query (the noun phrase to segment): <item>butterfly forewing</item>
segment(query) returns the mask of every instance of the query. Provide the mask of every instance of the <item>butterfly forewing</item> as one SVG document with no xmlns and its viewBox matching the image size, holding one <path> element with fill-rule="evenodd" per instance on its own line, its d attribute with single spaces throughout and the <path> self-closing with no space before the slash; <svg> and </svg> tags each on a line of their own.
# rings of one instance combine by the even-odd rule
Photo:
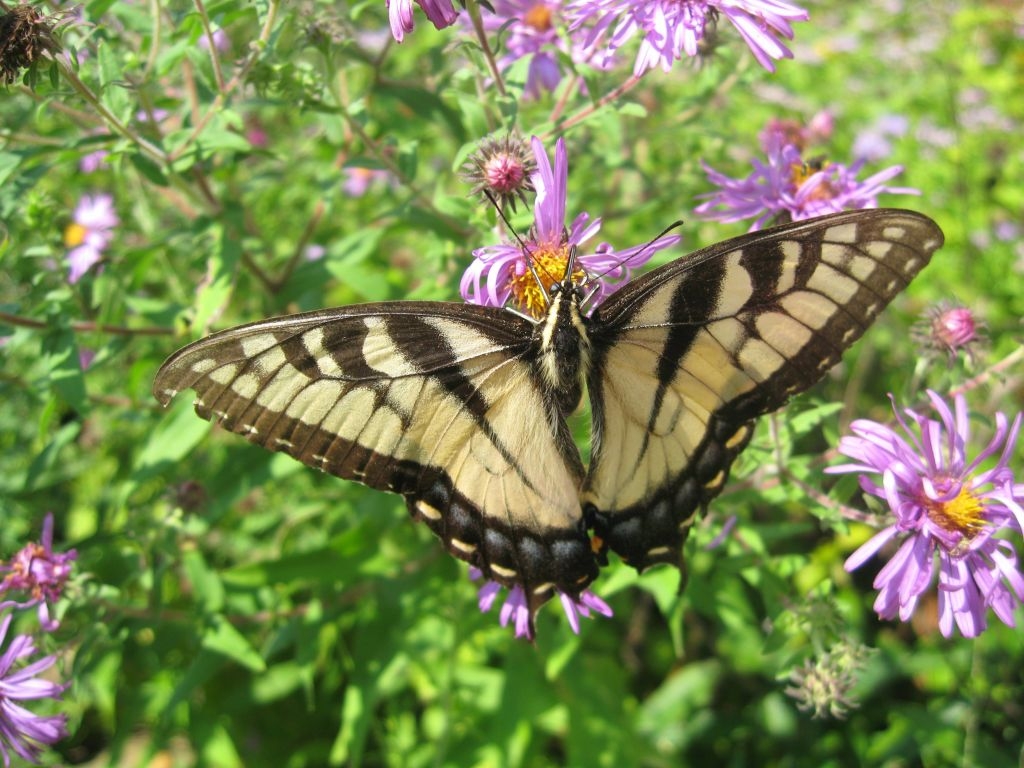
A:
<svg viewBox="0 0 1024 768">
<path fill-rule="evenodd" d="M 639 570 L 655 562 L 681 563 L 681 546 L 696 515 L 722 488 L 733 460 L 748 442 L 754 418 L 772 410 L 818 381 L 927 262 L 944 238 L 932 220 L 912 212 L 880 209 L 848 212 L 753 233 L 701 250 L 636 280 L 611 297 L 591 318 L 594 360 L 589 377 L 596 440 L 582 497 L 599 539 Z"/>
<path fill-rule="evenodd" d="M 163 404 L 184 388 L 195 389 L 197 413 L 267 448 L 285 452 L 307 464 L 341 477 L 404 495 L 411 513 L 437 532 L 452 553 L 478 567 L 491 579 L 525 588 L 532 607 L 550 596 L 553 586 L 575 593 L 593 579 L 597 571 L 582 522 L 578 491 L 584 471 L 576 448 L 536 376 L 530 323 L 500 310 L 458 304 L 393 302 L 297 315 L 235 328 L 194 343 L 175 354 L 161 368 L 153 390 Z"/>
</svg>

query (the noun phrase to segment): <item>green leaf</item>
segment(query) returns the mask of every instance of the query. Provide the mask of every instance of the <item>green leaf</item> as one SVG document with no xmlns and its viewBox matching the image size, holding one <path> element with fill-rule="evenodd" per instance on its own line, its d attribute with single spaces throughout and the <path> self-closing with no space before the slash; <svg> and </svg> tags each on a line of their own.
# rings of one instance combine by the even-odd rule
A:
<svg viewBox="0 0 1024 768">
<path fill-rule="evenodd" d="M 205 334 L 213 319 L 221 314 L 231 295 L 233 288 L 235 273 L 242 254 L 241 247 L 236 238 L 228 234 L 227 227 L 223 225 L 216 225 L 212 230 L 217 243 L 207 261 L 207 272 L 200 286 L 196 301 L 196 311 L 192 327 Z"/>
<path fill-rule="evenodd" d="M 204 613 L 216 613 L 222 610 L 225 602 L 225 593 L 222 581 L 217 573 L 211 569 L 200 551 L 193 548 L 183 553 L 182 558 L 185 573 L 192 587 L 200 608 Z"/>
<path fill-rule="evenodd" d="M 178 464 L 189 454 L 210 431 L 211 423 L 196 417 L 190 397 L 182 395 L 174 402 L 169 417 L 159 422 L 146 438 L 136 459 L 135 470 L 136 481 L 147 478 L 163 470 L 168 466 Z"/>
<path fill-rule="evenodd" d="M 131 164 L 140 174 L 143 178 L 156 185 L 162 187 L 168 187 L 169 181 L 165 175 L 162 168 L 148 156 L 138 151 L 132 151 L 127 154 L 128 159 Z"/>
<path fill-rule="evenodd" d="M 97 42 L 95 50 L 98 63 L 100 82 L 100 99 L 117 117 L 124 118 L 131 114 L 133 107 L 133 100 L 124 86 L 124 76 L 121 58 L 117 46 L 111 42 L 102 39 Z"/>
<path fill-rule="evenodd" d="M 20 166 L 22 159 L 21 155 L 9 152 L 0 151 L 0 185 L 5 184 L 7 180 L 16 169 Z"/>
<path fill-rule="evenodd" d="M 74 333 L 68 328 L 53 329 L 44 336 L 42 347 L 44 365 L 47 371 L 49 384 L 62 400 L 79 413 L 84 414 L 88 412 L 86 390 L 79 357 L 79 350 Z"/>
<path fill-rule="evenodd" d="M 239 630 L 232 625 L 224 616 L 214 615 L 204 630 L 201 642 L 202 648 L 225 656 L 255 672 L 263 672 L 266 668 L 266 663 L 262 657 Z"/>
</svg>

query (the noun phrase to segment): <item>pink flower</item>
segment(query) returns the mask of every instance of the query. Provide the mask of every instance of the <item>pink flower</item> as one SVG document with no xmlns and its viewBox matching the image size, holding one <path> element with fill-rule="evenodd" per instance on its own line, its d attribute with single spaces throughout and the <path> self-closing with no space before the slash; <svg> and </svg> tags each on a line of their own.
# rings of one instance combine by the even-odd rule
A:
<svg viewBox="0 0 1024 768">
<path fill-rule="evenodd" d="M 951 365 L 961 351 L 973 361 L 976 348 L 983 340 L 979 330 L 984 326 L 978 320 L 972 310 L 964 306 L 955 305 L 948 302 L 942 302 L 930 309 L 913 330 L 914 339 L 929 352 L 940 355 L 945 353 Z"/>
<path fill-rule="evenodd" d="M 345 194 L 352 197 L 360 197 L 366 194 L 370 187 L 379 182 L 384 183 L 392 183 L 394 177 L 385 169 L 374 169 L 356 166 L 350 166 L 343 169 L 345 177 L 342 187 Z"/>
<path fill-rule="evenodd" d="M 51 617 L 50 604 L 59 599 L 70 576 L 73 562 L 78 558 L 75 550 L 56 554 L 52 549 L 53 529 L 53 514 L 48 512 L 44 520 L 40 543 L 28 543 L 6 563 L 0 561 L 0 574 L 7 573 L 0 582 L 0 596 L 12 592 L 24 592 L 28 602 L 7 601 L 0 603 L 0 608 L 13 607 L 24 608 L 38 604 L 38 616 L 41 627 L 47 631 L 52 631 L 59 627 L 59 622 Z"/>
</svg>

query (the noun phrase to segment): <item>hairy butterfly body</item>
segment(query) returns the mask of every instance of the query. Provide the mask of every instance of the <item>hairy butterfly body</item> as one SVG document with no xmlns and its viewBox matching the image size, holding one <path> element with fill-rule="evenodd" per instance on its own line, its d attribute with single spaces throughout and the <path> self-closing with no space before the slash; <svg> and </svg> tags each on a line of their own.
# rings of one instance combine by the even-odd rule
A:
<svg viewBox="0 0 1024 768">
<path fill-rule="evenodd" d="M 184 388 L 196 390 L 195 411 L 254 442 L 337 476 L 403 495 L 412 516 L 426 523 L 454 554 L 504 586 L 522 586 L 532 615 L 557 590 L 575 597 L 594 580 L 608 548 L 639 570 L 660 562 L 682 566 L 682 545 L 697 514 L 721 491 L 734 458 L 748 443 L 755 419 L 817 382 L 929 260 L 944 238 L 934 221 L 910 211 L 875 209 L 836 214 L 745 235 L 695 252 L 631 281 L 587 316 L 583 287 L 567 277 L 552 289 L 546 315 L 536 322 L 502 309 L 443 302 L 385 302 L 314 312 L 258 322 L 214 334 L 174 353 L 158 372 L 153 393 L 163 405 Z M 593 418 L 591 461 L 585 468 L 565 420 L 579 402 L 586 384 Z"/>
</svg>

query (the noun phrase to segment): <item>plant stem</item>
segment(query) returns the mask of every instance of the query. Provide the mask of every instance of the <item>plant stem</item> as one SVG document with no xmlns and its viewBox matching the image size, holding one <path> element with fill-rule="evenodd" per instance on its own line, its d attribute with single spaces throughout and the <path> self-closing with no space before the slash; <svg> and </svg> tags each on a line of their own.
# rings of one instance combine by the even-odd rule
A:
<svg viewBox="0 0 1024 768">
<path fill-rule="evenodd" d="M 110 325 L 92 322 L 77 322 L 70 325 L 73 332 L 80 333 L 90 333 L 94 332 L 126 336 L 156 336 L 173 335 L 173 329 L 164 327 L 147 326 L 135 328 Z M 51 327 L 48 322 L 0 311 L 0 322 L 16 326 L 37 329 L 46 329 Z"/>
</svg>

